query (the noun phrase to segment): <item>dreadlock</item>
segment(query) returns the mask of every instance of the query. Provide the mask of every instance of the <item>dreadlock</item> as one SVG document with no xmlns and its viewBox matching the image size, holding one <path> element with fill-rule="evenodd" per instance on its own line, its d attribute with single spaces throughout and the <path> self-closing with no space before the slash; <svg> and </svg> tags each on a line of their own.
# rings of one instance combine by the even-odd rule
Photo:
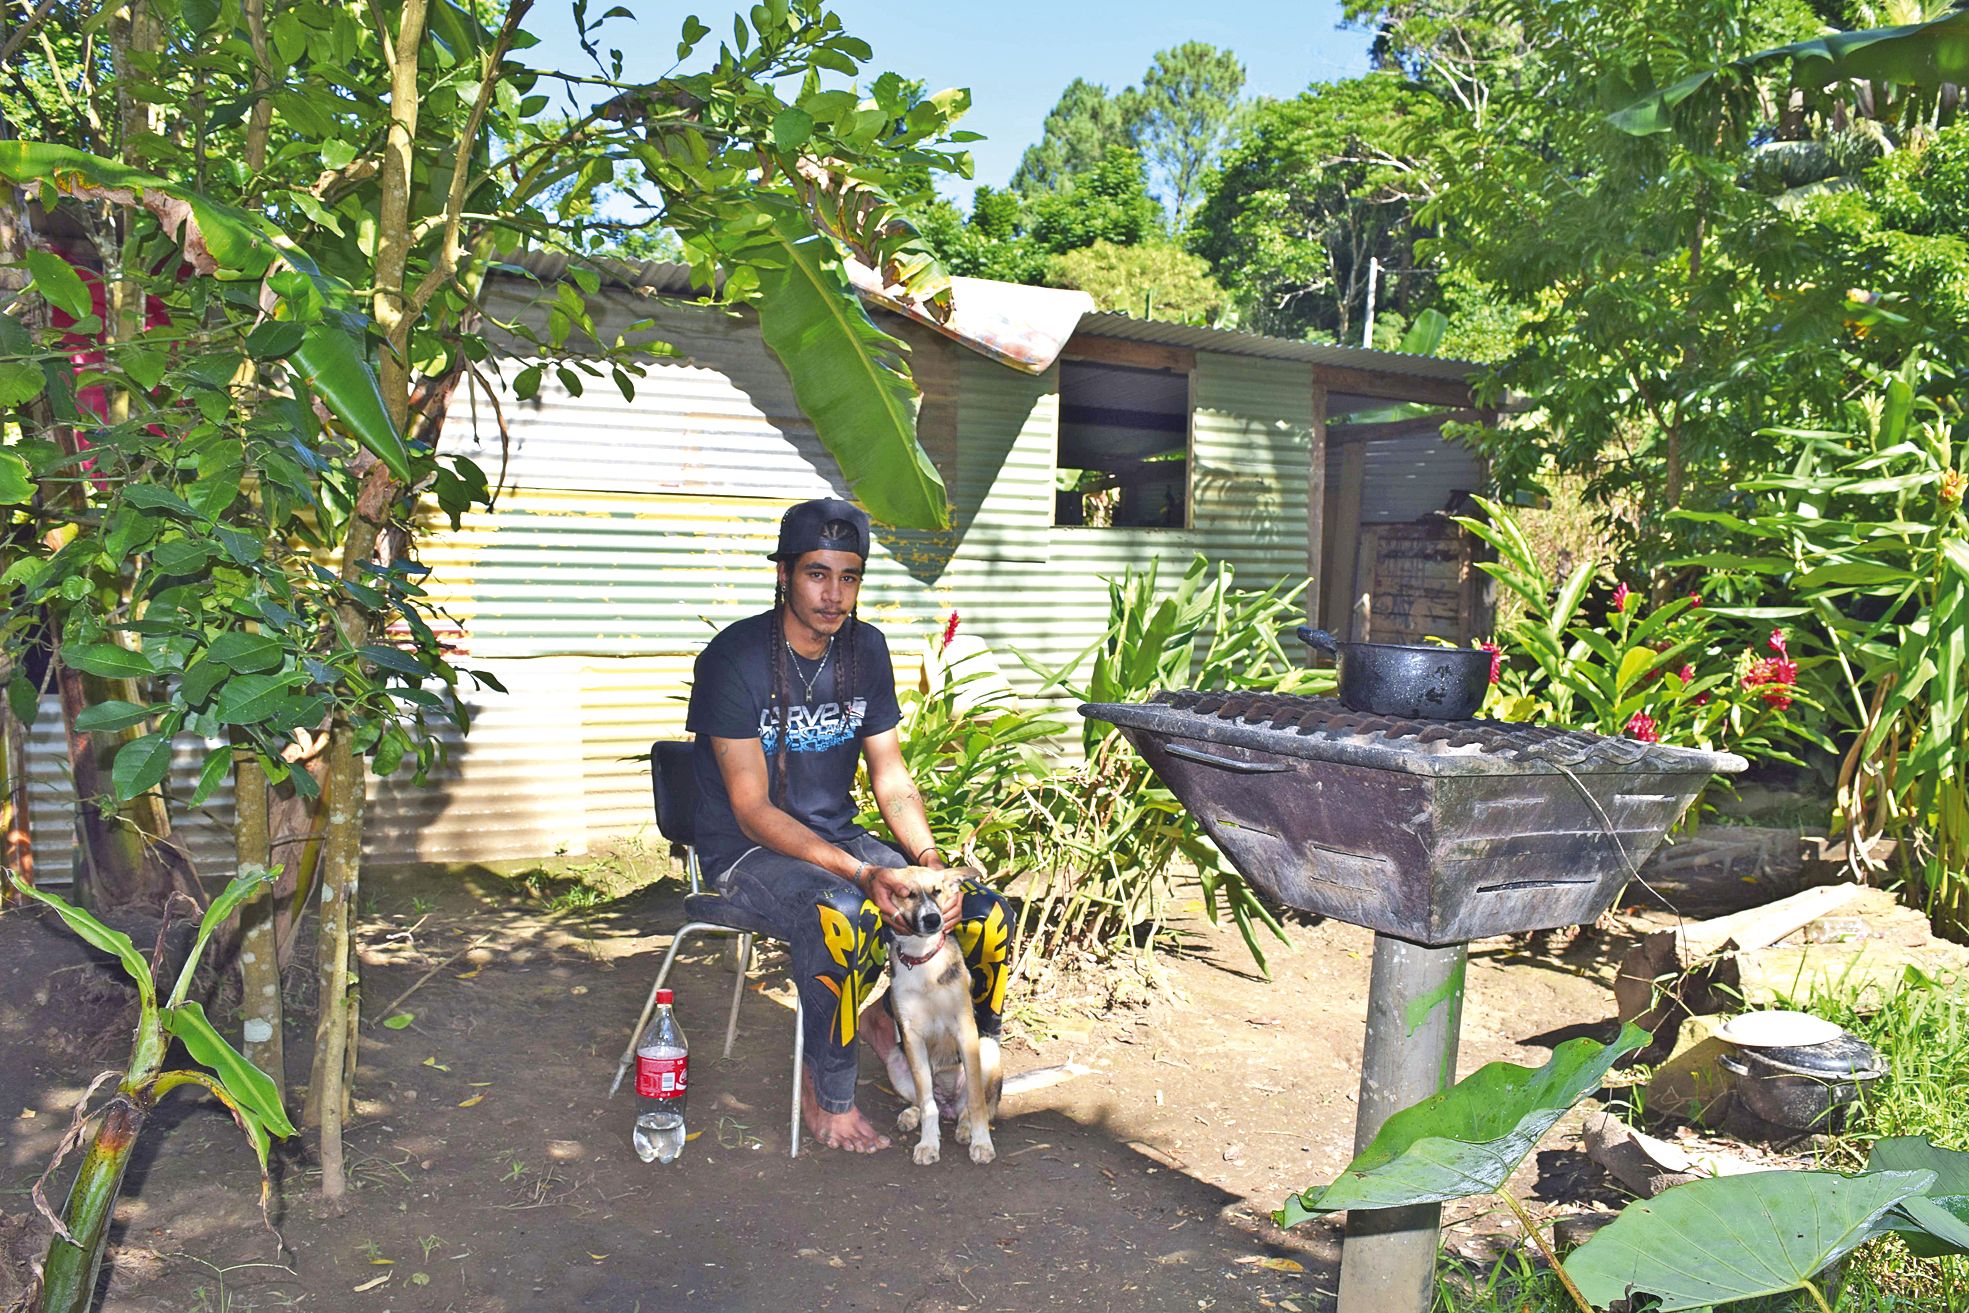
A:
<svg viewBox="0 0 1969 1313">
<path fill-rule="evenodd" d="M 769 787 L 769 800 L 781 805 L 786 801 L 790 722 L 793 693 L 790 648 L 783 629 L 787 592 L 783 570 L 776 573 L 774 601 L 769 628 L 770 696 L 777 728 L 777 739 Z M 834 670 L 834 695 L 844 721 L 850 716 L 855 686 L 858 607 L 853 608 L 831 648 L 838 653 Z M 834 533 L 837 523 L 844 534 L 852 534 L 852 528 L 841 522 L 830 522 L 823 533 Z"/>
</svg>

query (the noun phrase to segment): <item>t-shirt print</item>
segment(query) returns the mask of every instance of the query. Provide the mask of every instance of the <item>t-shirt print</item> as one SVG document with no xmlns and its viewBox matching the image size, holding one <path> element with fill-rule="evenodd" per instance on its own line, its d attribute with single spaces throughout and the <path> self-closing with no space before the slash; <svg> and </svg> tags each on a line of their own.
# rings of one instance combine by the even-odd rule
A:
<svg viewBox="0 0 1969 1313">
<path fill-rule="evenodd" d="M 867 714 L 867 699 L 858 697 L 852 699 L 845 714 L 838 700 L 815 705 L 790 708 L 787 748 L 790 753 L 822 752 L 856 741 Z M 763 749 L 769 757 L 779 750 L 778 707 L 761 708 L 759 719 L 759 734 Z"/>
</svg>

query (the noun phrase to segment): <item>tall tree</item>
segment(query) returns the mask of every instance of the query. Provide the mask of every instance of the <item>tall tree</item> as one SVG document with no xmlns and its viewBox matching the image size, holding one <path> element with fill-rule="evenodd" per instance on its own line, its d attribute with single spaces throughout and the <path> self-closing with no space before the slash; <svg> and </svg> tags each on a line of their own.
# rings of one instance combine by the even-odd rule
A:
<svg viewBox="0 0 1969 1313">
<path fill-rule="evenodd" d="M 1010 180 L 1010 188 L 1028 198 L 1059 189 L 1078 175 L 1092 170 L 1112 147 L 1137 145 L 1143 110 L 1141 94 L 1131 87 L 1111 96 L 1106 87 L 1077 78 L 1068 85 L 1046 117 L 1040 140 L 1027 148 Z"/>
<path fill-rule="evenodd" d="M 1140 94 L 1139 142 L 1175 230 L 1181 232 L 1200 193 L 1203 179 L 1234 124 L 1246 78 L 1245 68 L 1233 53 L 1193 40 L 1157 53 L 1144 76 Z"/>
<path fill-rule="evenodd" d="M 1395 74 L 1384 73 L 1314 88 L 1288 101 L 1267 102 L 1250 111 L 1243 131 L 1213 176 L 1186 236 L 1191 249 L 1209 260 L 1217 279 L 1238 298 L 1243 322 L 1255 330 L 1290 337 L 1330 337 L 1352 344 L 1358 340 L 1373 258 L 1386 265 L 1377 293 L 1378 304 L 1408 307 L 1428 291 L 1429 273 L 1417 270 L 1412 253 L 1413 204 L 1430 189 L 1426 166 L 1395 150 L 1413 121 L 1424 129 L 1443 120 L 1442 103 Z"/>
</svg>

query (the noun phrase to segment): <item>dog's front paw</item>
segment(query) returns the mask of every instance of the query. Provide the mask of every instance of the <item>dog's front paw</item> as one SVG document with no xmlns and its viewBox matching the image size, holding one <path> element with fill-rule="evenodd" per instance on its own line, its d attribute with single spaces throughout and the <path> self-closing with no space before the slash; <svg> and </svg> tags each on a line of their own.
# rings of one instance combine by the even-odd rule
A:
<svg viewBox="0 0 1969 1313">
<path fill-rule="evenodd" d="M 906 1133 L 915 1131 L 920 1126 L 921 1118 L 919 1110 L 914 1106 L 904 1108 L 898 1115 L 896 1124 L 899 1131 Z"/>
<path fill-rule="evenodd" d="M 969 1156 L 974 1164 L 983 1165 L 991 1163 L 995 1158 L 995 1150 L 987 1133 L 971 1141 L 969 1148 Z"/>
<path fill-rule="evenodd" d="M 970 1143 L 972 1132 L 968 1118 L 959 1118 L 952 1129 L 952 1134 L 958 1143 Z"/>
<path fill-rule="evenodd" d="M 913 1150 L 913 1160 L 916 1165 L 922 1166 L 935 1165 L 940 1159 L 940 1149 L 938 1145 L 919 1143 Z M 975 1149 L 972 1153 L 975 1159 Z"/>
</svg>

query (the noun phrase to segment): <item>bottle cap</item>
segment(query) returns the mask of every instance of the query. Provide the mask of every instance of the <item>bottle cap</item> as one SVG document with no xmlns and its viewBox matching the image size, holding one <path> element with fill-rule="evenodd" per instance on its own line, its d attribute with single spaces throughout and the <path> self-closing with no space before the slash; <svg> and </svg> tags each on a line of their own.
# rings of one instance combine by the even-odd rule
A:
<svg viewBox="0 0 1969 1313">
<path fill-rule="evenodd" d="M 673 1004 L 673 991 L 668 988 L 657 990 L 656 1001 L 659 1005 L 669 1005 Z"/>
</svg>

